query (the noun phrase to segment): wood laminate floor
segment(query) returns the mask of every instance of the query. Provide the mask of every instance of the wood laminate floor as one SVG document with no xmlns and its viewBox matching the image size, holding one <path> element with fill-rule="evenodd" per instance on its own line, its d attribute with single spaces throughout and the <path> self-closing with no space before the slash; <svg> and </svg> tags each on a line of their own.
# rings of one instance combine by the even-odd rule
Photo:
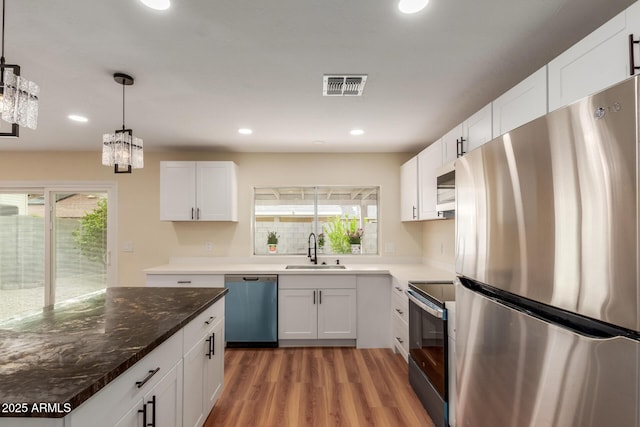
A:
<svg viewBox="0 0 640 427">
<path fill-rule="evenodd" d="M 408 383 L 406 362 L 389 349 L 321 348 L 280 348 L 276 349 L 225 349 L 225 384 L 223 392 L 203 427 L 226 426 L 284 427 L 315 426 L 433 426 L 432 422 Z"/>
</svg>

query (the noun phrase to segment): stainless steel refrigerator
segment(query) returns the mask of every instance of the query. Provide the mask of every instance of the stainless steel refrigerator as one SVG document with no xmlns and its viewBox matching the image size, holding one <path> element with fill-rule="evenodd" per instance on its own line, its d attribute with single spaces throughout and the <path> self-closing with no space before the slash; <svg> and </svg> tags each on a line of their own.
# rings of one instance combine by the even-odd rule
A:
<svg viewBox="0 0 640 427">
<path fill-rule="evenodd" d="M 456 161 L 456 292 L 457 330 L 456 351 L 457 389 L 456 426 L 578 427 L 599 426 L 640 426 L 639 207 L 639 81 L 637 76 L 607 90 L 549 114 L 497 138 Z"/>
</svg>

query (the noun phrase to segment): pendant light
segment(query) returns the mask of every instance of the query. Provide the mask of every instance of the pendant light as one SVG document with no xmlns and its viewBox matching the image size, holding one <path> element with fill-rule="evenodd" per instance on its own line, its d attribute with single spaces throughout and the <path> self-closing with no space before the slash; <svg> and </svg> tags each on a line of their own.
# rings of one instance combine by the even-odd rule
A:
<svg viewBox="0 0 640 427">
<path fill-rule="evenodd" d="M 2 0 L 2 23 L 0 65 L 0 90 L 1 116 L 2 120 L 11 124 L 11 132 L 0 131 L 0 137 L 19 137 L 19 125 L 32 129 L 36 129 L 37 125 L 38 111 L 38 101 L 39 89 L 38 85 L 33 82 L 20 77 L 20 65 L 6 64 L 4 55 L 5 9 L 5 0 Z"/>
<path fill-rule="evenodd" d="M 121 73 L 116 73 L 112 76 L 116 82 L 122 85 L 122 129 L 110 134 L 103 134 L 102 161 L 103 166 L 114 166 L 114 173 L 131 173 L 132 169 L 136 169 L 143 168 L 143 140 L 133 136 L 132 129 L 125 129 L 125 86 L 133 85 L 134 80 L 131 76 Z"/>
</svg>

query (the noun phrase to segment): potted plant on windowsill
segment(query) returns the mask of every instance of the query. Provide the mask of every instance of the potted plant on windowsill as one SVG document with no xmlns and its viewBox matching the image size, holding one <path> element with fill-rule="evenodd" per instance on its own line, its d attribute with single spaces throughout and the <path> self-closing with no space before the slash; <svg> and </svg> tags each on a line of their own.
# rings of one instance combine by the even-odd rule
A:
<svg viewBox="0 0 640 427">
<path fill-rule="evenodd" d="M 324 253 L 325 237 L 324 233 L 320 233 L 318 236 L 318 253 Z"/>
<path fill-rule="evenodd" d="M 349 240 L 350 245 L 352 254 L 361 254 L 361 241 L 364 231 L 362 228 L 358 228 L 357 220 L 355 219 L 351 219 L 348 225 L 347 235 Z"/>
<path fill-rule="evenodd" d="M 279 237 L 276 232 L 270 231 L 268 234 L 267 239 L 268 251 L 271 255 L 277 253 L 277 246 Z"/>
</svg>

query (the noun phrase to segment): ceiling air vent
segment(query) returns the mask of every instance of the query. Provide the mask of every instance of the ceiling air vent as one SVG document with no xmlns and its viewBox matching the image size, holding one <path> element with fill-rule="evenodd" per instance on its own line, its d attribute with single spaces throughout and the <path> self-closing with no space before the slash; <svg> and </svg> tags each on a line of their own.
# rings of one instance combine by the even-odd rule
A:
<svg viewBox="0 0 640 427">
<path fill-rule="evenodd" d="M 323 96 L 361 96 L 367 79 L 367 75 L 323 75 Z"/>
</svg>

